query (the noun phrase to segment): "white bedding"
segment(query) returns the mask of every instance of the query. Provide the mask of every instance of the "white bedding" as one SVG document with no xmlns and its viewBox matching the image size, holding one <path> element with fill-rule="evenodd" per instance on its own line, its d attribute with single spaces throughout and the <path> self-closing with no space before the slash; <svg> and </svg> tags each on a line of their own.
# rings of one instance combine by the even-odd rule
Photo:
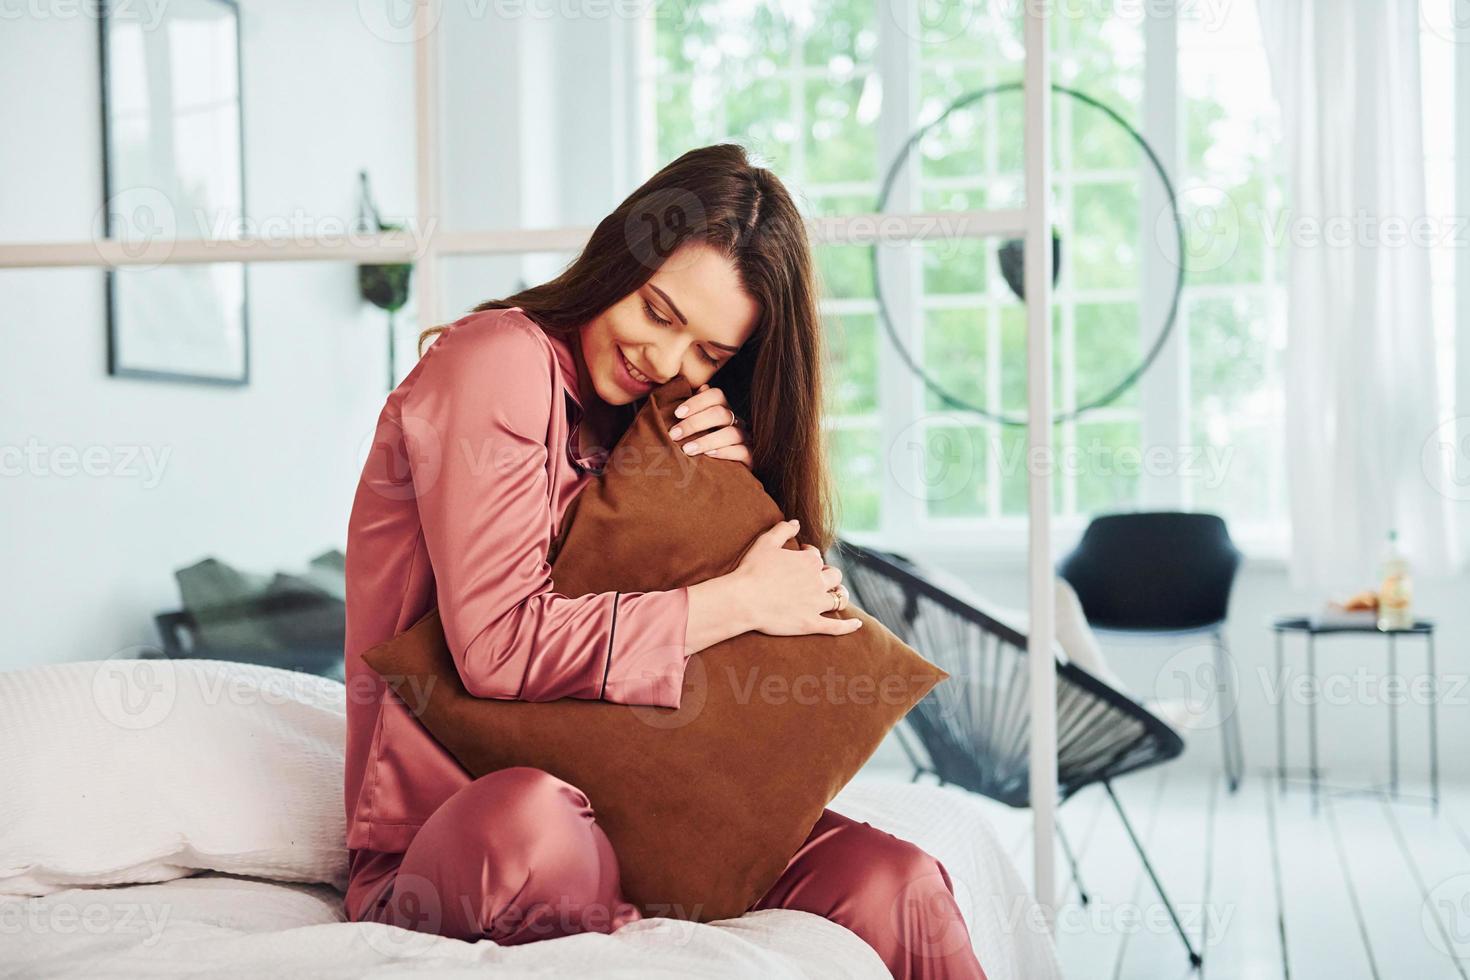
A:
<svg viewBox="0 0 1470 980">
<path fill-rule="evenodd" d="M 326 884 L 297 884 L 208 872 L 161 883 L 70 889 L 39 898 L 0 897 L 0 976 L 73 975 L 122 977 L 194 974 L 253 976 L 317 975 L 484 974 L 487 963 L 502 977 L 639 977 L 885 978 L 889 975 L 875 952 L 851 932 L 819 916 L 788 910 L 766 910 L 708 925 L 661 918 L 632 923 L 612 935 L 588 934 L 505 948 L 486 941 L 469 943 L 376 924 L 343 922 L 340 893 Z M 1049 939 L 1033 927 L 1033 904 L 986 821 L 982 804 L 958 790 L 859 777 L 834 800 L 831 808 L 917 843 L 941 860 L 950 874 L 978 956 L 991 980 L 1044 980 L 1060 976 Z"/>
</svg>

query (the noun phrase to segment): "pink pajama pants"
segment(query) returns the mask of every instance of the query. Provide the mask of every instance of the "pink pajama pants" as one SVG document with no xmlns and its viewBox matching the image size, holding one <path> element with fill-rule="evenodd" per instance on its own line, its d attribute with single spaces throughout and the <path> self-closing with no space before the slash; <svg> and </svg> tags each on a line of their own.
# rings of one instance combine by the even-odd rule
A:
<svg viewBox="0 0 1470 980">
<path fill-rule="evenodd" d="M 506 946 L 587 931 L 610 932 L 643 916 L 621 894 L 617 858 L 586 796 L 578 788 L 539 769 L 519 766 L 489 774 L 466 785 L 428 818 L 403 854 L 355 849 L 345 906 L 349 921 L 375 921 L 471 941 L 485 937 Z M 816 913 L 849 929 L 875 949 L 895 978 L 984 978 L 953 895 L 950 877 L 941 863 L 914 844 L 827 809 L 774 885 L 751 909 L 786 908 Z"/>
</svg>

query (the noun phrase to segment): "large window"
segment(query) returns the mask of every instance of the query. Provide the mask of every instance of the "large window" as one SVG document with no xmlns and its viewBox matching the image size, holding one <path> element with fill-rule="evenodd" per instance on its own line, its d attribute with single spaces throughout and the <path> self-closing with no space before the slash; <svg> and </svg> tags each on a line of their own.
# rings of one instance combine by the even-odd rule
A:
<svg viewBox="0 0 1470 980">
<path fill-rule="evenodd" d="M 1184 3 L 1175 18 L 1151 21 L 1161 5 L 1056 4 L 1052 37 L 1053 81 L 1106 104 L 1151 141 L 1173 179 L 1184 216 L 1186 284 L 1173 337 L 1141 381 L 1113 401 L 1055 426 L 1055 507 L 1062 527 L 1106 510 L 1157 506 L 1215 510 L 1248 542 L 1284 540 L 1286 506 L 1282 436 L 1285 250 L 1274 230 L 1284 206 L 1279 124 L 1252 0 L 1224 7 Z M 1022 78 L 1021 4 L 949 4 L 941 21 L 896 26 L 890 4 L 861 0 L 820 0 L 776 6 L 681 0 L 658 9 L 652 26 L 656 159 L 643 161 L 647 173 L 691 146 L 727 139 L 744 143 L 780 175 L 812 215 L 874 211 L 881 181 L 904 140 L 966 93 Z M 898 336 L 931 376 L 981 413 L 949 407 L 906 369 L 879 320 L 869 247 L 818 246 L 832 373 L 829 442 L 840 481 L 843 533 L 873 532 L 941 548 L 961 528 L 1004 537 L 1023 526 L 1027 507 L 1025 429 L 995 419 L 1025 414 L 1025 309 L 1001 276 L 997 240 L 952 238 L 883 246 L 882 289 Z M 1106 114 L 1072 97 L 1053 99 L 1054 218 L 1063 249 L 1054 320 L 1055 408 L 1063 414 L 1108 392 L 1136 365 L 1158 334 L 1178 265 L 1160 187 L 1144 155 Z M 907 196 L 887 211 L 1019 207 L 1023 202 L 1021 93 L 992 94 L 934 126 L 906 166 Z M 1436 304 L 1450 344 L 1451 271 L 1447 255 L 1436 264 Z M 1451 146 L 1443 140 L 1429 147 L 1432 193 L 1449 183 Z M 1426 53 L 1426 94 L 1452 91 L 1443 62 Z"/>
<path fill-rule="evenodd" d="M 872 0 L 829 0 L 793 7 L 670 0 L 656 9 L 654 19 L 655 160 L 645 161 L 641 172 L 648 173 L 692 147 L 729 139 L 741 143 L 781 177 L 807 214 L 863 213 L 873 210 L 880 179 L 875 129 L 882 106 L 881 83 L 876 66 L 880 26 Z M 824 289 L 823 305 L 829 354 L 829 440 L 845 529 L 870 530 L 879 527 L 884 490 L 878 369 L 880 346 L 869 249 L 855 246 L 818 246 L 816 257 Z"/>
<path fill-rule="evenodd" d="M 1185 507 L 1219 512 L 1235 525 L 1271 528 L 1284 520 L 1285 503 L 1281 363 L 1285 342 L 1285 242 L 1275 233 L 1283 210 L 1279 120 L 1253 3 L 1241 3 L 1217 20 L 1207 20 L 1199 4 L 1178 19 L 1179 149 L 1180 198 L 1186 215 L 1188 284 L 1181 312 L 1180 337 L 1185 349 L 1185 440 L 1197 453 L 1198 469 L 1181 481 L 1180 501 Z"/>
</svg>

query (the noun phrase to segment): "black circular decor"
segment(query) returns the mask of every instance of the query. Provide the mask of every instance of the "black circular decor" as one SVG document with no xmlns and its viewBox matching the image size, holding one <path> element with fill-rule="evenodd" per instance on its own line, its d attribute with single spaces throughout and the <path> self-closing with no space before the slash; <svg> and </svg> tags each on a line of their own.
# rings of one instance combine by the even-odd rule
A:
<svg viewBox="0 0 1470 980">
<path fill-rule="evenodd" d="M 1068 411 L 1053 415 L 1053 423 L 1072 420 L 1091 410 L 1109 404 L 1133 386 L 1155 360 L 1175 325 L 1184 282 L 1185 231 L 1174 187 L 1156 153 L 1143 136 L 1110 107 L 1081 91 L 1054 84 L 1052 90 L 1098 109 L 1121 127 L 1148 158 L 1166 193 L 1175 230 L 1179 258 L 1171 302 L 1162 327 L 1140 361 L 1104 393 Z M 884 329 L 908 368 L 948 407 L 960 409 L 1006 425 L 1025 426 L 1026 418 L 991 411 L 971 403 L 943 388 L 909 353 L 894 330 L 882 292 L 876 244 L 870 250 L 875 295 Z M 912 133 L 887 172 L 875 210 L 882 213 L 897 178 L 915 145 L 928 133 L 955 112 L 971 106 L 990 95 L 1023 90 L 1022 82 L 1008 82 L 966 93 L 955 100 L 936 119 Z M 1024 302 L 1024 240 L 1011 238 L 1000 247 L 999 258 L 1002 275 L 1016 296 Z M 1053 285 L 1061 265 L 1061 241 L 1053 231 Z"/>
</svg>

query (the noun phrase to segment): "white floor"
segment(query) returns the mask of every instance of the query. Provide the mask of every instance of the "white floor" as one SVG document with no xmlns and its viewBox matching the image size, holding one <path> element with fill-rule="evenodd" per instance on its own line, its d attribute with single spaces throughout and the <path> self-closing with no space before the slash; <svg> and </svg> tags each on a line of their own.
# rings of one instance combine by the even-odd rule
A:
<svg viewBox="0 0 1470 980">
<path fill-rule="evenodd" d="M 1272 772 L 1252 772 L 1233 795 L 1218 776 L 1164 766 L 1117 781 L 1114 787 L 1205 965 L 1195 975 L 1185 951 L 1102 787 L 1085 789 L 1061 808 L 1058 819 L 1078 854 L 1081 878 L 1092 900 L 1083 907 L 1058 849 L 1059 886 L 1066 898 L 1055 930 L 1059 956 L 1068 978 L 1280 978 L 1284 980 L 1376 978 L 1467 978 L 1470 970 L 1470 787 L 1445 788 L 1437 817 L 1427 802 L 1389 801 L 1385 795 L 1325 795 L 1315 816 L 1305 784 L 1289 783 L 1283 793 Z M 993 805 L 994 824 L 1029 883 L 1031 872 L 1030 812 Z M 1404 785 L 1405 796 L 1426 796 L 1425 786 Z"/>
</svg>

